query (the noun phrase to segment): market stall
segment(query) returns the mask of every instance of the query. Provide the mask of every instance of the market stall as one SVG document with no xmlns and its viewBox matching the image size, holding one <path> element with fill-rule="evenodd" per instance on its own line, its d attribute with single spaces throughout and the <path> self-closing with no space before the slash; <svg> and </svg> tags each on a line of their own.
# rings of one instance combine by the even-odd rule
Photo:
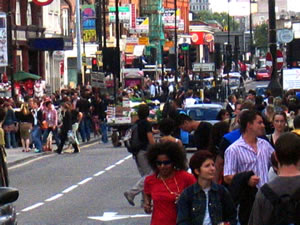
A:
<svg viewBox="0 0 300 225">
<path fill-rule="evenodd" d="M 134 124 L 138 118 L 137 111 L 139 104 L 148 104 L 150 108 L 150 112 L 149 121 L 153 124 L 157 124 L 161 117 L 161 112 L 159 108 L 159 101 L 153 102 L 150 99 L 145 102 L 140 101 L 140 99 L 124 99 L 121 105 L 116 106 L 107 108 L 107 120 L 108 124 L 112 129 L 112 142 L 114 147 L 122 146 L 122 140 L 125 134 L 126 130 L 130 128 Z"/>
</svg>

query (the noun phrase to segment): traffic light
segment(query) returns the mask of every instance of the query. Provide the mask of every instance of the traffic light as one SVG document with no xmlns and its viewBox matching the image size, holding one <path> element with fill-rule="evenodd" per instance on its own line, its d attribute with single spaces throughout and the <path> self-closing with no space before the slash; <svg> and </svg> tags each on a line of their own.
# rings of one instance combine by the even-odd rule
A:
<svg viewBox="0 0 300 225">
<path fill-rule="evenodd" d="M 105 72 L 109 72 L 113 73 L 117 64 L 117 60 L 116 56 L 117 51 L 115 47 L 106 47 L 108 48 L 103 48 L 103 69 Z"/>
<path fill-rule="evenodd" d="M 180 53 L 178 55 L 178 65 L 182 67 L 184 66 L 184 55 Z"/>
<path fill-rule="evenodd" d="M 215 67 L 216 69 L 220 69 L 221 67 L 222 62 L 221 51 L 220 43 L 215 43 L 215 50 L 214 55 Z"/>
<path fill-rule="evenodd" d="M 97 63 L 97 58 L 92 58 L 92 71 L 95 72 L 99 71 L 99 69 Z"/>
<path fill-rule="evenodd" d="M 192 45 L 191 45 L 189 49 L 189 61 L 191 66 L 192 64 L 193 63 L 197 60 L 197 51 L 196 46 Z"/>
<path fill-rule="evenodd" d="M 226 65 L 224 71 L 228 72 L 227 73 L 231 71 L 232 67 L 232 48 L 231 44 L 228 44 L 226 47 Z"/>
<path fill-rule="evenodd" d="M 169 51 L 163 51 L 163 55 L 162 53 L 163 57 L 163 64 L 166 66 L 168 66 L 169 62 Z"/>
</svg>

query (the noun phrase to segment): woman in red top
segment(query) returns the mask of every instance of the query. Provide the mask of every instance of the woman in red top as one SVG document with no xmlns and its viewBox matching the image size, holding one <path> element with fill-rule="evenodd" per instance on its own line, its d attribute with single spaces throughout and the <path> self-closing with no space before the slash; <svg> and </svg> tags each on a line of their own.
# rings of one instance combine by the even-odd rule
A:
<svg viewBox="0 0 300 225">
<path fill-rule="evenodd" d="M 177 143 L 171 142 L 165 142 L 152 145 L 149 149 L 147 157 L 150 165 L 155 172 L 151 175 L 146 177 L 144 185 L 144 191 L 145 195 L 144 204 L 144 211 L 147 213 L 152 213 L 151 225 L 176 225 L 176 203 L 178 198 L 183 190 L 196 182 L 195 178 L 184 170 L 186 167 L 186 159 L 184 151 Z"/>
</svg>

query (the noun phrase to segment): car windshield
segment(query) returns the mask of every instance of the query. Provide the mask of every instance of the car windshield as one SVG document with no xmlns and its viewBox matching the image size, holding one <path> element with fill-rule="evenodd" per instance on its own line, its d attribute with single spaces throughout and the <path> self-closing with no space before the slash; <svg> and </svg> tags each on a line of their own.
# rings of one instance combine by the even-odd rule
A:
<svg viewBox="0 0 300 225">
<path fill-rule="evenodd" d="M 260 73 L 267 73 L 269 72 L 265 69 L 261 69 L 257 71 Z"/>
<path fill-rule="evenodd" d="M 187 108 L 186 111 L 187 115 L 191 117 L 194 120 L 216 120 L 217 115 L 220 110 L 220 108 Z"/>
</svg>

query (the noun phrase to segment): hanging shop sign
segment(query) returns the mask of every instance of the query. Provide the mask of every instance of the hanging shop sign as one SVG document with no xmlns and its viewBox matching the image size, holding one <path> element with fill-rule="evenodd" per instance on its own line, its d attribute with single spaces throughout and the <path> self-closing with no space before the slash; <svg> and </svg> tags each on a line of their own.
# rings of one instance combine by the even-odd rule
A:
<svg viewBox="0 0 300 225">
<path fill-rule="evenodd" d="M 83 37 L 83 41 L 86 42 L 96 42 L 97 38 L 96 31 L 96 13 L 94 5 L 82 5 L 81 9 L 82 13 L 82 19 Z"/>
<path fill-rule="evenodd" d="M 148 34 L 149 30 L 149 18 L 147 17 L 139 17 L 141 18 L 136 18 L 136 24 L 135 28 L 130 28 L 129 32 L 132 34 L 139 33 L 141 33 Z"/>
<path fill-rule="evenodd" d="M 130 6 L 120 6 L 122 7 L 118 7 L 119 13 L 119 21 L 123 23 L 128 23 L 129 25 L 131 16 L 131 11 Z M 114 23 L 115 23 L 116 18 L 115 15 L 116 8 L 114 7 L 109 7 L 109 22 Z"/>
<path fill-rule="evenodd" d="M 4 13 L 0 13 L 0 67 L 3 67 L 8 66 L 8 60 L 7 37 L 7 23 L 6 14 Z"/>
<path fill-rule="evenodd" d="M 52 0 L 33 0 L 33 2 L 37 5 L 41 6 L 45 6 L 50 4 L 54 1 Z"/>
</svg>

